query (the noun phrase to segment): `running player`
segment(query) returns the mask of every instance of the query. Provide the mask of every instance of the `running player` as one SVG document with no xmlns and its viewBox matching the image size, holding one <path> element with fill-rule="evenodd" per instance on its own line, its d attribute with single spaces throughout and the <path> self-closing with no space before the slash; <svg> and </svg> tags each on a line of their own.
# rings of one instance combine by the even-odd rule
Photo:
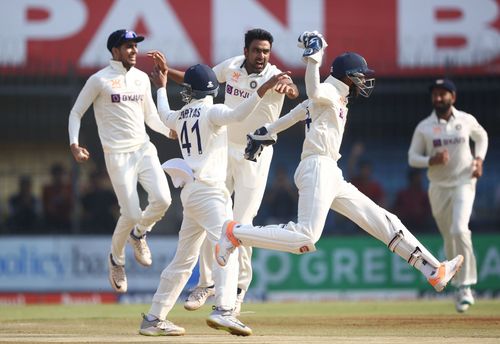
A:
<svg viewBox="0 0 500 344">
<path fill-rule="evenodd" d="M 108 260 L 110 284 L 116 292 L 123 293 L 127 292 L 127 280 L 125 272 L 125 247 L 127 239 L 133 245 L 136 261 L 145 266 L 152 265 L 152 257 L 146 241 L 146 235 L 158 220 L 162 218 L 171 203 L 171 196 L 167 180 L 158 158 L 156 148 L 151 142 L 146 132 L 145 123 L 152 129 L 174 139 L 175 135 L 161 122 L 151 94 L 150 83 L 148 75 L 134 67 L 138 51 L 137 43 L 143 41 L 145 37 L 137 36 L 134 31 L 118 30 L 109 35 L 107 47 L 112 55 L 110 65 L 92 75 L 87 81 L 80 93 L 69 115 L 69 138 L 71 151 L 77 163 L 87 161 L 90 155 L 87 149 L 79 145 L 79 135 L 81 119 L 89 107 L 93 104 L 98 131 L 104 154 L 107 170 L 119 203 L 121 216 L 118 220 L 112 237 L 111 250 Z M 148 194 L 149 203 L 145 210 L 141 211 L 137 187 L 137 181 L 141 184 Z"/>
<path fill-rule="evenodd" d="M 477 179 L 482 176 L 482 167 L 488 146 L 488 136 L 484 129 L 472 115 L 458 110 L 454 106 L 456 98 L 456 86 L 450 79 L 438 79 L 430 86 L 431 98 L 434 109 L 431 115 L 421 121 L 417 126 L 414 132 L 409 150 L 409 164 L 414 167 L 421 168 L 428 168 L 429 187 L 428 191 L 432 212 L 444 241 L 445 252 L 448 259 L 458 254 L 464 255 L 464 266 L 451 283 L 457 288 L 455 298 L 455 307 L 458 312 L 465 312 L 474 302 L 471 286 L 477 284 L 477 270 L 470 230 L 468 226 L 474 202 Z M 470 139 L 475 142 L 474 155 L 471 154 Z"/>
<path fill-rule="evenodd" d="M 339 151 L 348 113 L 348 97 L 360 95 L 368 97 L 374 88 L 374 79 L 369 76 L 374 72 L 369 69 L 364 58 L 356 53 L 344 53 L 333 60 L 330 76 L 321 84 L 319 80 L 319 69 L 326 43 L 318 32 L 304 32 L 299 39 L 299 45 L 305 48 L 302 58 L 307 62 L 305 80 L 308 99 L 269 126 L 258 129 L 255 134 L 250 135 L 246 153 L 247 159 L 256 159 L 263 145 L 273 143 L 276 134 L 300 120 L 306 120 L 306 131 L 300 163 L 295 173 L 295 181 L 299 191 L 298 222 L 260 227 L 242 224 L 229 220 L 223 226 L 221 238 L 216 247 L 216 260 L 223 267 L 236 247 L 245 246 L 252 246 L 289 252 L 300 254 L 315 251 L 315 244 L 320 238 L 329 209 L 333 209 L 350 219 L 374 237 L 384 242 L 390 249 L 423 273 L 437 291 L 441 292 L 463 263 L 463 256 L 458 256 L 451 260 L 441 263 L 413 236 L 397 217 L 380 207 L 343 178 L 342 173 L 336 163 L 340 157 Z"/>
<path fill-rule="evenodd" d="M 258 162 L 250 162 L 244 159 L 244 151 L 246 143 L 246 134 L 268 123 L 274 122 L 280 115 L 285 95 L 292 100 L 299 96 L 298 90 L 290 78 L 284 78 L 278 84 L 273 91 L 267 92 L 253 114 L 240 122 L 228 124 L 228 167 L 226 184 L 231 194 L 234 192 L 234 203 L 233 207 L 234 219 L 241 223 L 251 224 L 261 204 L 267 181 L 268 174 L 273 154 L 273 150 L 271 146 L 265 148 Z M 259 86 L 277 73 L 281 72 L 277 67 L 269 63 L 273 41 L 273 36 L 268 31 L 261 29 L 253 29 L 246 32 L 243 55 L 230 58 L 213 67 L 219 83 L 226 83 L 224 104 L 233 108 L 255 93 Z M 200 256 L 200 278 L 197 286 L 188 297 L 184 305 L 187 310 L 195 310 L 202 306 L 209 296 L 213 295 L 213 280 L 211 271 L 214 261 L 211 252 L 210 245 L 204 244 Z M 235 306 L 235 314 L 239 314 L 242 302 L 250 284 L 252 277 L 251 255 L 252 251 L 251 247 L 240 247 L 239 252 L 239 266 L 238 296 Z M 178 83 L 182 82 L 184 73 L 170 68 L 168 76 Z M 162 54 L 156 51 L 151 53 L 162 65 L 165 59 Z"/>
<path fill-rule="evenodd" d="M 199 64 L 189 68 L 184 75 L 184 84 L 186 88 L 182 93 L 186 105 L 178 111 L 170 110 L 166 90 L 167 75 L 161 72 L 156 64 L 153 74 L 153 81 L 160 87 L 158 91 L 158 107 L 164 123 L 170 128 L 178 132 L 179 145 L 185 162 L 193 172 L 194 180 L 183 187 L 181 195 L 184 210 L 177 248 L 174 258 L 161 274 L 161 279 L 148 314 L 144 316 L 139 332 L 144 335 L 161 336 L 185 334 L 185 330 L 166 319 L 195 267 L 203 241 L 207 238 L 210 244 L 211 252 L 214 257 L 214 247 L 221 234 L 221 227 L 226 217 L 232 217 L 229 200 L 230 196 L 225 184 L 228 154 L 227 145 L 227 124 L 243 120 L 258 106 L 266 92 L 274 87 L 278 81 L 285 77 L 287 73 L 280 73 L 273 76 L 264 83 L 249 97 L 234 109 L 222 104 L 213 104 L 213 99 L 216 95 L 219 87 L 215 74 L 209 66 Z M 224 269 L 214 263 L 215 301 L 216 307 L 207 319 L 207 324 L 216 329 L 226 330 L 232 334 L 246 336 L 252 333 L 251 329 L 239 321 L 233 313 L 236 296 L 238 265 L 237 257 L 233 255 L 234 259 L 230 260 Z"/>
</svg>

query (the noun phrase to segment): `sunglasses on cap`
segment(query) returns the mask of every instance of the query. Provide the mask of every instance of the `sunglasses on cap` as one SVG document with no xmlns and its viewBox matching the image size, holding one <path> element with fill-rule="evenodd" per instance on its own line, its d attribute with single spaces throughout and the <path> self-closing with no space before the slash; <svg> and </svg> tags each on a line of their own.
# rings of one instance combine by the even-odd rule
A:
<svg viewBox="0 0 500 344">
<path fill-rule="evenodd" d="M 130 41 L 137 42 L 135 43 L 141 42 L 145 39 L 143 38 L 145 37 L 137 35 L 134 31 L 129 30 L 125 30 L 121 29 L 123 30 L 118 30 L 114 32 L 109 36 L 107 44 L 107 47 L 110 52 L 113 47 L 118 47 L 122 45 L 124 43 Z"/>
</svg>

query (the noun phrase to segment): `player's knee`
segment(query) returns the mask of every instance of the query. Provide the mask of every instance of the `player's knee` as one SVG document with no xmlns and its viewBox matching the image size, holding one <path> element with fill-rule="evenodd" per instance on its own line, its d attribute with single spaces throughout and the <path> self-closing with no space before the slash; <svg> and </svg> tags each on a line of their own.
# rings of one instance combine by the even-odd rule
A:
<svg viewBox="0 0 500 344">
<path fill-rule="evenodd" d="M 162 213 L 166 212 L 166 211 L 170 206 L 172 202 L 171 196 L 167 194 L 162 194 L 157 197 L 153 202 L 152 200 L 151 206 L 159 212 Z"/>
<path fill-rule="evenodd" d="M 302 254 L 315 252 L 316 250 L 315 244 L 311 241 L 304 243 L 301 245 L 297 247 L 297 251 L 295 253 L 299 255 L 303 255 Z"/>
<path fill-rule="evenodd" d="M 130 210 L 125 214 L 122 215 L 130 222 L 136 224 L 142 219 L 142 212 L 140 208 L 135 210 Z"/>
</svg>

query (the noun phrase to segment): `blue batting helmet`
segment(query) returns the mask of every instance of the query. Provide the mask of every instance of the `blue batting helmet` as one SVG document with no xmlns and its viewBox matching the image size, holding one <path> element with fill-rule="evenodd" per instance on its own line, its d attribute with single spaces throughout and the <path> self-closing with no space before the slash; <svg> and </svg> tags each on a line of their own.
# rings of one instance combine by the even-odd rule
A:
<svg viewBox="0 0 500 344">
<path fill-rule="evenodd" d="M 188 68 L 185 73 L 183 86 L 185 86 L 187 91 L 185 95 L 190 96 L 188 101 L 192 98 L 201 99 L 208 95 L 217 96 L 219 85 L 218 81 L 215 74 L 212 69 L 208 66 L 203 64 L 198 64 Z"/>
<path fill-rule="evenodd" d="M 344 77 L 348 76 L 360 90 L 360 94 L 367 97 L 371 94 L 375 84 L 375 78 L 365 78 L 373 75 L 374 71 L 368 68 L 366 60 L 359 54 L 352 52 L 346 52 L 336 57 L 332 63 L 330 73 L 334 77 L 340 80 Z"/>
</svg>

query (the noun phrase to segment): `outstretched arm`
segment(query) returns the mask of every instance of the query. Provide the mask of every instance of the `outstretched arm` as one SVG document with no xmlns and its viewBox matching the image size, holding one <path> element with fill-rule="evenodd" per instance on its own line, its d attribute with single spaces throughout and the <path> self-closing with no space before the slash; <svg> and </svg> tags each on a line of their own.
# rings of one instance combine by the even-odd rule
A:
<svg viewBox="0 0 500 344">
<path fill-rule="evenodd" d="M 308 99 L 297 106 L 287 114 L 283 116 L 273 123 L 257 129 L 255 132 L 247 135 L 247 144 L 244 155 L 245 159 L 255 162 L 262 152 L 264 147 L 276 143 L 278 133 L 287 129 L 300 120 L 307 118 L 308 108 L 307 109 Z"/>
<path fill-rule="evenodd" d="M 289 76 L 290 72 L 283 72 L 273 76 L 263 84 L 259 88 L 255 93 L 233 109 L 226 107 L 216 112 L 210 112 L 210 120 L 215 124 L 220 126 L 229 124 L 230 123 L 238 122 L 243 120 L 251 114 L 262 99 L 266 92 L 274 88 L 277 83 L 282 79 Z"/>
<path fill-rule="evenodd" d="M 294 99 L 298 97 L 299 93 L 298 88 L 293 82 L 291 78 L 284 78 L 283 80 L 279 81 L 277 85 L 275 87 L 276 92 L 281 93 L 279 94 L 284 94 L 290 99 Z"/>
<path fill-rule="evenodd" d="M 305 100 L 289 112 L 280 118 L 276 121 L 272 123 L 267 126 L 268 132 L 272 135 L 276 135 L 281 132 L 287 129 L 296 123 L 301 120 L 305 120 L 307 116 L 308 107 L 309 101 Z"/>
</svg>

